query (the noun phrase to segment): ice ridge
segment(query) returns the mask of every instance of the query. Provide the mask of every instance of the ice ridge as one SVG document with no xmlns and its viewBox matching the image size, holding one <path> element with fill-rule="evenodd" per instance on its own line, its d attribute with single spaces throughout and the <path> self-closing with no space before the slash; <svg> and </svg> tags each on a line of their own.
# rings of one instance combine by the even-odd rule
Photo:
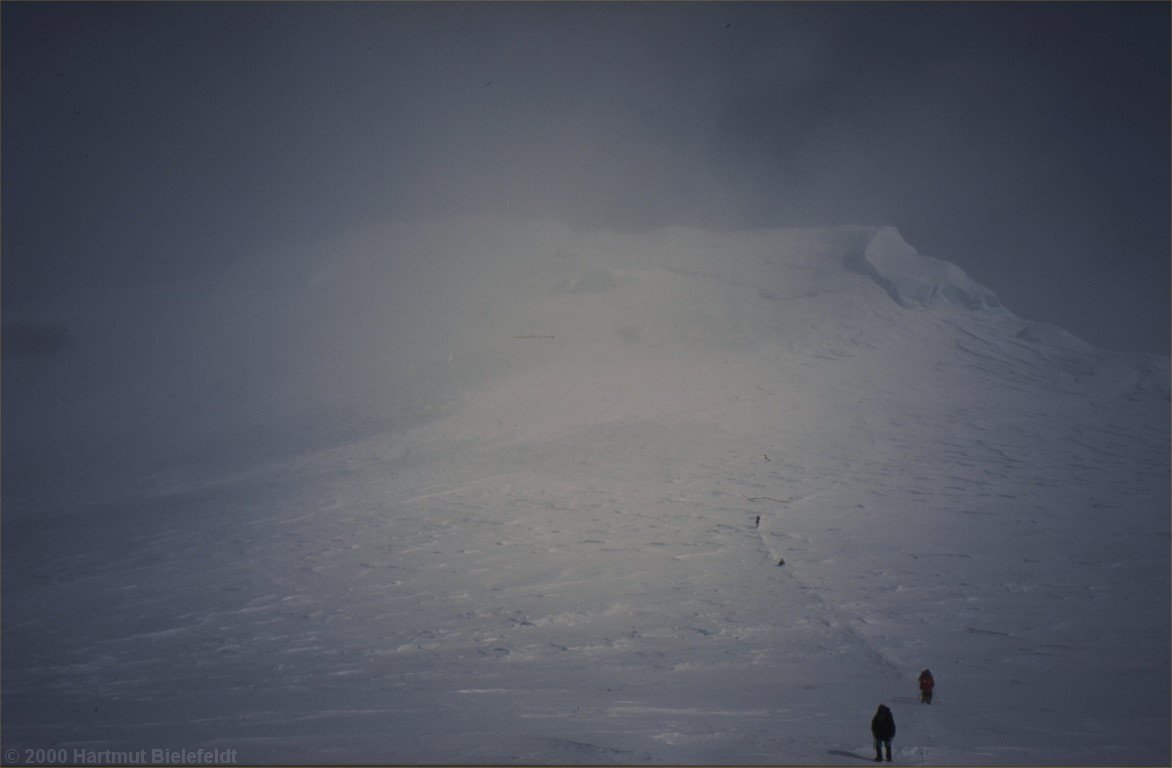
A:
<svg viewBox="0 0 1172 768">
<path fill-rule="evenodd" d="M 997 315 L 1011 315 L 991 290 L 975 282 L 958 266 L 950 262 L 922 255 L 906 242 L 895 227 L 880 227 L 859 248 L 847 254 L 845 264 L 849 269 L 866 276 L 885 289 L 894 301 L 903 307 L 952 308 Z"/>
</svg>

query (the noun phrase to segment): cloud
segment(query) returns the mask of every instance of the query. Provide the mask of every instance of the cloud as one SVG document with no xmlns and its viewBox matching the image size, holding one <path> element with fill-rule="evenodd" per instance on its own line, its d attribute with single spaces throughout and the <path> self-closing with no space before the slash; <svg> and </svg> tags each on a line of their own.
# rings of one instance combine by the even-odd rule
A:
<svg viewBox="0 0 1172 768">
<path fill-rule="evenodd" d="M 645 229 L 674 224 L 714 228 L 856 223 L 895 225 L 919 250 L 957 262 L 1024 316 L 1053 321 L 1106 345 L 1165 349 L 1168 236 L 1168 8 L 1162 5 L 520 4 L 15 5 L 4 7 L 4 303 L 6 320 L 29 318 L 45 298 L 118 286 L 158 286 L 218 273 L 261 249 L 290 247 L 378 222 L 488 213 L 517 217 L 556 217 L 587 228 Z"/>
<path fill-rule="evenodd" d="M 33 355 L 52 355 L 67 351 L 72 343 L 68 328 L 49 324 L 25 323 L 27 324 L 6 324 L 0 330 L 2 337 L 0 348 L 5 358 Z"/>
</svg>

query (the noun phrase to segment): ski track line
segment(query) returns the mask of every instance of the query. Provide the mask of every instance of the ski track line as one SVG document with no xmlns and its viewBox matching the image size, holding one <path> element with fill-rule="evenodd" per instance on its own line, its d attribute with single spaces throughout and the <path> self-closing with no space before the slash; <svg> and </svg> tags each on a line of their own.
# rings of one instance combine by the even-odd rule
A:
<svg viewBox="0 0 1172 768">
<path fill-rule="evenodd" d="M 861 647 L 865 648 L 868 654 L 877 661 L 879 666 L 902 678 L 902 667 L 884 654 L 872 641 L 854 628 L 854 623 L 860 620 L 857 617 L 833 603 L 817 591 L 812 588 L 791 570 L 787 570 L 783 576 L 796 584 L 802 592 L 824 607 L 836 624 L 857 641 Z M 769 554 L 774 567 L 789 568 L 777 565 L 781 558 L 777 551 L 769 542 L 765 529 L 768 518 L 763 513 L 761 524 L 758 528 L 759 537 L 763 546 Z"/>
</svg>

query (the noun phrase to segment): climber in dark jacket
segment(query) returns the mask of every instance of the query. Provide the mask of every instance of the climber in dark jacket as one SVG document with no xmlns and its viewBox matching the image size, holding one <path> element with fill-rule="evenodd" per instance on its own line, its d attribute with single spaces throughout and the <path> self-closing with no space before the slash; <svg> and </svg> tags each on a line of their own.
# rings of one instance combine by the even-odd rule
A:
<svg viewBox="0 0 1172 768">
<path fill-rule="evenodd" d="M 871 722 L 871 729 L 874 739 L 876 754 L 875 761 L 879 762 L 883 760 L 881 748 L 885 749 L 887 762 L 891 762 L 891 742 L 895 735 L 896 728 L 891 711 L 886 705 L 880 704 Z"/>
</svg>

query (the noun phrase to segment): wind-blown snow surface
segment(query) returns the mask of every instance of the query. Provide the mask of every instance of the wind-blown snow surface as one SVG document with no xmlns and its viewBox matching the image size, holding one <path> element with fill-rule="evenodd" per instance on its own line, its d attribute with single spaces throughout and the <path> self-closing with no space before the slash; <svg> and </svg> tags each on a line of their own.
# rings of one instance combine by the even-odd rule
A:
<svg viewBox="0 0 1172 768">
<path fill-rule="evenodd" d="M 167 359 L 179 407 L 185 379 L 217 377 L 249 394 L 223 421 L 254 414 L 247 441 L 204 413 L 206 453 L 122 484 L 6 499 L 3 563 L 3 746 L 7 749 L 235 748 L 242 762 L 517 763 L 852 763 L 870 757 L 869 717 L 881 701 L 894 709 L 896 762 L 940 764 L 1165 763 L 1169 762 L 1169 411 L 1167 359 L 1107 354 L 1056 329 L 1018 319 L 955 266 L 919 255 L 891 229 L 855 228 L 719 233 L 674 229 L 632 236 L 477 221 L 363 232 L 293 254 L 263 255 L 158 321 L 198 363 Z M 915 678 L 924 666 L 936 673 L 938 704 L 919 705 Z M 344 426 L 316 436 L 315 411 Z"/>
</svg>

